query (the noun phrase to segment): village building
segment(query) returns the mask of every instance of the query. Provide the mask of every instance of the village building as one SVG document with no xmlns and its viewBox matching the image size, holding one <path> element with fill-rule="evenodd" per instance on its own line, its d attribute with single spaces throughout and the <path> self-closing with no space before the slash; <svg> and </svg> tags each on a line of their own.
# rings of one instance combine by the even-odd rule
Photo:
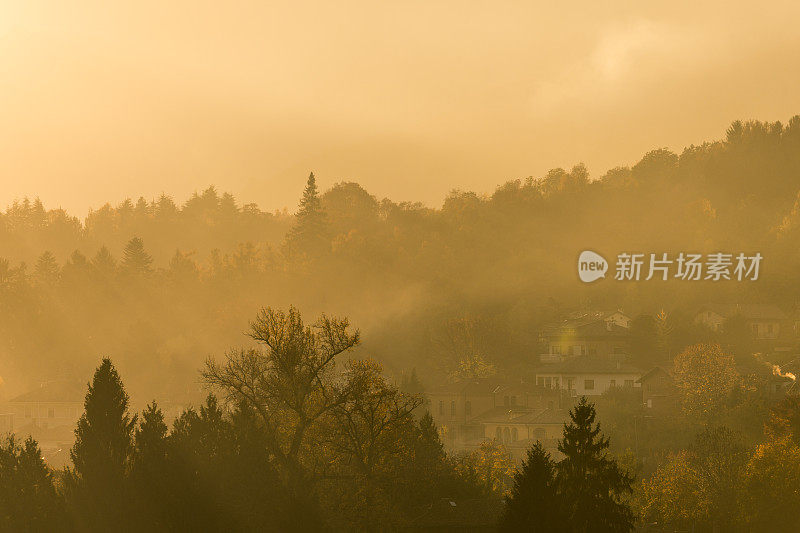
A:
<svg viewBox="0 0 800 533">
<path fill-rule="evenodd" d="M 572 400 L 562 391 L 548 389 L 520 381 L 513 381 L 496 378 L 474 378 L 444 385 L 427 393 L 429 401 L 429 410 L 441 432 L 442 440 L 446 447 L 452 451 L 461 451 L 474 448 L 483 440 L 497 437 L 496 424 L 487 419 L 493 413 L 526 412 L 559 409 L 571 404 Z M 511 435 L 511 426 L 509 426 L 509 439 Z M 520 434 L 517 427 L 518 439 Z"/>
<path fill-rule="evenodd" d="M 618 387 L 637 388 L 641 385 L 638 381 L 642 375 L 641 369 L 618 360 L 593 358 L 589 356 L 581 356 L 558 362 L 541 364 L 536 369 L 536 381 L 539 386 L 548 389 L 564 390 L 572 397 L 601 395 L 612 387 Z"/>
<path fill-rule="evenodd" d="M 482 440 L 495 439 L 506 447 L 517 462 L 522 461 L 525 457 L 527 450 L 537 441 L 553 455 L 557 456 L 557 442 L 562 436 L 563 426 L 569 419 L 569 408 L 510 408 L 498 407 L 480 415 L 471 422 L 482 429 L 481 437 L 472 442 L 467 442 L 467 448 L 476 448 Z"/>
<path fill-rule="evenodd" d="M 539 336 L 540 345 L 544 351 L 539 356 L 539 360 L 544 363 L 562 362 L 571 358 L 584 357 L 595 359 L 608 359 L 623 360 L 629 357 L 630 339 L 630 318 L 621 311 L 588 313 L 564 320 L 560 323 L 544 327 Z"/>
<path fill-rule="evenodd" d="M 767 304 L 708 304 L 701 307 L 695 314 L 694 321 L 714 331 L 722 332 L 726 321 L 733 317 L 738 316 L 742 318 L 753 339 L 759 341 L 773 341 L 794 336 L 793 324 L 788 315 L 775 305 Z"/>
<path fill-rule="evenodd" d="M 82 413 L 85 393 L 85 387 L 78 383 L 59 381 L 53 381 L 40 384 L 37 388 L 9 400 L 8 404 L 14 415 L 14 422 L 18 429 L 22 429 L 26 426 L 31 426 L 43 429 L 50 429 L 65 426 L 74 426 Z"/>
<path fill-rule="evenodd" d="M 668 361 L 661 365 L 655 366 L 647 372 L 642 375 L 637 381 L 641 387 L 643 406 L 655 413 L 662 413 L 674 411 L 680 409 L 680 402 L 678 392 L 672 372 L 672 366 Z"/>
</svg>

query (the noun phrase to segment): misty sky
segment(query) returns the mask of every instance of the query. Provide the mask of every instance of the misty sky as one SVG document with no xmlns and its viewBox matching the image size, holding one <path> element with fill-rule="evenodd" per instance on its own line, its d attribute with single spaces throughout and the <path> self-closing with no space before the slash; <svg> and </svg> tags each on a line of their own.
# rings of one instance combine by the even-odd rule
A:
<svg viewBox="0 0 800 533">
<path fill-rule="evenodd" d="M 212 183 L 266 209 L 295 207 L 308 172 L 314 169 L 323 188 L 342 180 L 358 181 L 374 194 L 398 200 L 420 200 L 437 207 L 452 187 L 490 193 L 498 183 L 585 161 L 595 178 L 614 166 L 634 163 L 646 150 L 664 146 L 674 149 L 720 137 L 733 119 L 787 120 L 800 111 L 797 97 L 800 78 L 800 4 L 793 2 L 651 2 L 574 2 L 568 11 L 552 2 L 445 1 L 361 2 L 150 2 L 33 2 L 0 1 L 0 208 L 23 196 L 40 196 L 48 207 L 61 206 L 82 217 L 89 208 L 142 195 L 149 199 L 165 192 L 180 200 Z"/>
</svg>

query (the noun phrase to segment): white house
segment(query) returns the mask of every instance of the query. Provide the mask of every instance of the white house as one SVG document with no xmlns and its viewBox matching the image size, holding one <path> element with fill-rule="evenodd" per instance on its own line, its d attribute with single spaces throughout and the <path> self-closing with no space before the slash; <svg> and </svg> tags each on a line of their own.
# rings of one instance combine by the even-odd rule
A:
<svg viewBox="0 0 800 533">
<path fill-rule="evenodd" d="M 578 357 L 560 362 L 540 365 L 536 370 L 537 385 L 548 388 L 569 390 L 573 396 L 588 395 L 600 395 L 612 387 L 623 387 L 638 388 L 642 385 L 636 382 L 641 378 L 643 373 L 640 369 L 629 364 L 618 361 L 591 358 L 587 357 Z"/>
<path fill-rule="evenodd" d="M 45 429 L 63 426 L 74 426 L 83 411 L 85 388 L 80 384 L 68 382 L 55 381 L 43 383 L 38 387 L 12 399 L 8 402 L 14 415 L 14 423 L 18 430 L 30 425 Z"/>
</svg>

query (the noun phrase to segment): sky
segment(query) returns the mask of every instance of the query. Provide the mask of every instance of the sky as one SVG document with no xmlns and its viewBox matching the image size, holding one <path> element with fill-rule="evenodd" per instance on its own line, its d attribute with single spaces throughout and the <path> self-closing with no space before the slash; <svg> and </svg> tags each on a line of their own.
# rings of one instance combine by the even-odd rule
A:
<svg viewBox="0 0 800 533">
<path fill-rule="evenodd" d="M 734 119 L 782 120 L 799 113 L 800 2 L 598 2 L 424 1 L 251 2 L 233 1 L 46 2 L 0 0 L 0 209 L 25 196 L 40 197 L 47 207 L 62 207 L 81 218 L 92 208 L 141 196 L 151 199 L 165 193 L 180 201 L 212 184 L 264 209 L 295 209 L 309 171 L 314 171 L 323 190 L 340 181 L 357 181 L 376 196 L 439 206 L 452 188 L 490 194 L 497 184 L 584 162 L 595 179 L 614 166 L 632 165 L 648 150 L 664 147 L 679 151 L 686 146 L 720 138 Z"/>
</svg>

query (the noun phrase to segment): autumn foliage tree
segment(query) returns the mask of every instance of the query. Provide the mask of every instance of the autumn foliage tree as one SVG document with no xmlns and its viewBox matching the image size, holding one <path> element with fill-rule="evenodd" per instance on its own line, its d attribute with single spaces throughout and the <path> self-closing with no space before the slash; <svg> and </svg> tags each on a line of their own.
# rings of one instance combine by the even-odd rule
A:
<svg viewBox="0 0 800 533">
<path fill-rule="evenodd" d="M 700 421 L 712 421 L 718 419 L 723 412 L 729 400 L 731 392 L 734 388 L 739 378 L 733 357 L 722 349 L 719 344 L 699 344 L 688 347 L 674 358 L 674 378 L 681 395 L 683 411 L 693 419 Z"/>
</svg>

